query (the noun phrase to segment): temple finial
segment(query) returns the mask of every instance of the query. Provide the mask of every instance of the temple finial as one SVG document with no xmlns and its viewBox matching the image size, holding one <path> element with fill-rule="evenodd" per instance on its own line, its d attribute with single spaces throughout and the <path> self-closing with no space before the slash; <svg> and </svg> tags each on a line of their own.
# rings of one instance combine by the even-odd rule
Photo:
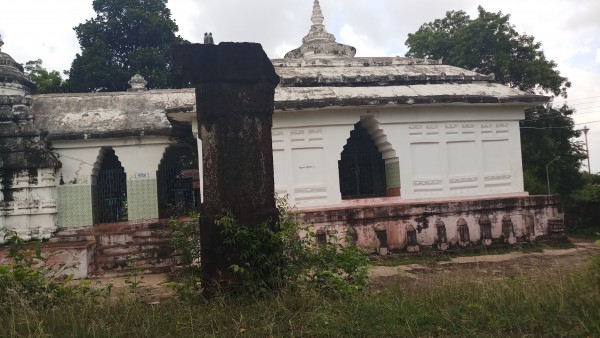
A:
<svg viewBox="0 0 600 338">
<path fill-rule="evenodd" d="M 315 25 L 322 25 L 324 21 L 324 17 L 318 0 L 314 0 L 312 15 L 311 19 L 314 26 Z"/>
<path fill-rule="evenodd" d="M 289 59 L 314 58 L 333 58 L 352 57 L 357 53 L 354 47 L 337 43 L 334 35 L 326 31 L 324 23 L 324 17 L 318 0 L 314 0 L 313 5 L 313 9 L 311 18 L 312 24 L 308 34 L 302 40 L 301 46 L 285 54 L 284 58 Z"/>
<path fill-rule="evenodd" d="M 0 33 L 0 50 L 1 52 L 1 48 L 4 44 L 4 41 L 2 40 L 2 36 Z"/>
</svg>

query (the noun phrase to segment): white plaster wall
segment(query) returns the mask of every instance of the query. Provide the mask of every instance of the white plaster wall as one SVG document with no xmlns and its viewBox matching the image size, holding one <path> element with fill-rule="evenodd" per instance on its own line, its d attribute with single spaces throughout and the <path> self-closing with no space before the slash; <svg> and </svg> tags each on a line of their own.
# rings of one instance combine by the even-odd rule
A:
<svg viewBox="0 0 600 338">
<path fill-rule="evenodd" d="M 384 111 L 380 116 L 384 129 L 393 130 L 388 138 L 393 146 L 397 145 L 400 163 L 402 194 L 403 199 L 449 198 L 463 196 L 493 195 L 500 194 L 524 194 L 520 143 L 519 120 L 524 117 L 522 107 L 506 106 L 489 107 L 485 106 L 452 106 L 450 107 L 418 107 L 409 112 L 401 111 L 399 116 L 394 117 L 393 111 Z"/>
<path fill-rule="evenodd" d="M 355 123 L 364 120 L 366 125 L 385 158 L 399 158 L 402 199 L 421 199 L 504 194 L 524 194 L 520 145 L 519 120 L 524 118 L 523 106 L 481 105 L 458 104 L 441 106 L 374 107 L 338 109 L 323 109 L 312 111 L 276 111 L 273 120 L 273 143 L 276 192 L 280 195 L 288 195 L 291 203 L 301 206 L 335 205 L 341 203 L 338 170 L 338 160 Z"/>
<path fill-rule="evenodd" d="M 167 137 L 148 136 L 139 138 L 134 137 L 115 139 L 87 140 L 59 141 L 53 142 L 54 152 L 58 154 L 62 165 L 57 180 L 61 174 L 65 184 L 76 184 L 87 185 L 91 184 L 91 176 L 102 147 L 112 147 L 127 174 L 127 179 L 156 179 L 156 172 L 165 150 L 171 143 Z"/>
</svg>

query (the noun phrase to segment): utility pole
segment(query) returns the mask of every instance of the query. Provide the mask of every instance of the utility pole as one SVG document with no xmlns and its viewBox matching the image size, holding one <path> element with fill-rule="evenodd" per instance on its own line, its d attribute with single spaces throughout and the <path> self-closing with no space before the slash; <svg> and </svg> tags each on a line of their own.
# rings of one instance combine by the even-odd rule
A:
<svg viewBox="0 0 600 338">
<path fill-rule="evenodd" d="M 585 141 L 587 157 L 588 167 L 588 172 L 591 179 L 591 172 L 590 161 L 589 152 L 587 135 L 589 130 L 591 130 L 586 126 L 584 126 L 583 130 L 585 137 Z"/>
</svg>

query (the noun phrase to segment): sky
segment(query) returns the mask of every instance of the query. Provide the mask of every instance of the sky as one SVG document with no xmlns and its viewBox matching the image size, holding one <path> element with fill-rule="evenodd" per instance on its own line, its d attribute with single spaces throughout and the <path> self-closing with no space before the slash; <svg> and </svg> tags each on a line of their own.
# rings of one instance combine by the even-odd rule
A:
<svg viewBox="0 0 600 338">
<path fill-rule="evenodd" d="M 511 22 L 520 33 L 531 35 L 541 42 L 546 57 L 556 62 L 562 75 L 568 77 L 572 84 L 567 101 L 577 111 L 573 118 L 581 130 L 586 124 L 589 128 L 588 141 L 592 173 L 600 173 L 600 18 L 600 1 L 596 0 L 424 0 L 416 1 L 394 0 L 320 0 L 327 30 L 337 37 L 337 41 L 357 47 L 357 56 L 387 56 L 404 55 L 408 49 L 404 44 L 408 34 L 416 31 L 422 24 L 443 17 L 448 10 L 463 10 L 473 17 L 477 17 L 477 8 L 480 4 L 487 10 L 511 15 Z M 212 32 L 216 43 L 223 41 L 245 41 L 260 42 L 270 58 L 281 58 L 286 52 L 299 46 L 309 27 L 313 0 L 170 0 L 168 4 L 181 36 L 191 42 L 202 42 L 204 32 Z M 0 32 L 5 43 L 1 50 L 21 63 L 40 58 L 48 70 L 68 70 L 76 54 L 80 51 L 73 27 L 95 16 L 91 0 L 0 0 Z M 556 98 L 555 104 L 564 104 L 564 98 Z M 587 170 L 587 163 L 582 169 Z"/>
</svg>

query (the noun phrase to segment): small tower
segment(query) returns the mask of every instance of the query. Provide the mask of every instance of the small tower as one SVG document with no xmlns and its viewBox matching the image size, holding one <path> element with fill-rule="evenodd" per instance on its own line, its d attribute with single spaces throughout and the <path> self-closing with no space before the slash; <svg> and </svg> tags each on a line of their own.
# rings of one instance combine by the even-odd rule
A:
<svg viewBox="0 0 600 338">
<path fill-rule="evenodd" d="M 0 51 L 0 124 L 2 136 L 0 140 L 0 244 L 5 240 L 3 230 L 14 232 L 23 240 L 38 239 L 48 239 L 56 228 L 57 209 L 56 204 L 56 170 L 60 167 L 60 163 L 55 155 L 47 150 L 43 136 L 34 123 L 35 115 L 31 108 L 32 100 L 29 95 L 35 90 L 35 85 L 26 77 L 22 66 L 9 55 Z M 0 36 L 0 47 L 4 44 Z"/>
<path fill-rule="evenodd" d="M 342 44 L 336 42 L 335 36 L 327 31 L 324 24 L 324 16 L 318 0 L 314 0 L 311 19 L 312 23 L 309 33 L 302 39 L 303 44 L 298 48 L 286 53 L 285 59 L 318 58 L 331 58 L 352 57 L 357 53 L 354 47 Z"/>
</svg>

